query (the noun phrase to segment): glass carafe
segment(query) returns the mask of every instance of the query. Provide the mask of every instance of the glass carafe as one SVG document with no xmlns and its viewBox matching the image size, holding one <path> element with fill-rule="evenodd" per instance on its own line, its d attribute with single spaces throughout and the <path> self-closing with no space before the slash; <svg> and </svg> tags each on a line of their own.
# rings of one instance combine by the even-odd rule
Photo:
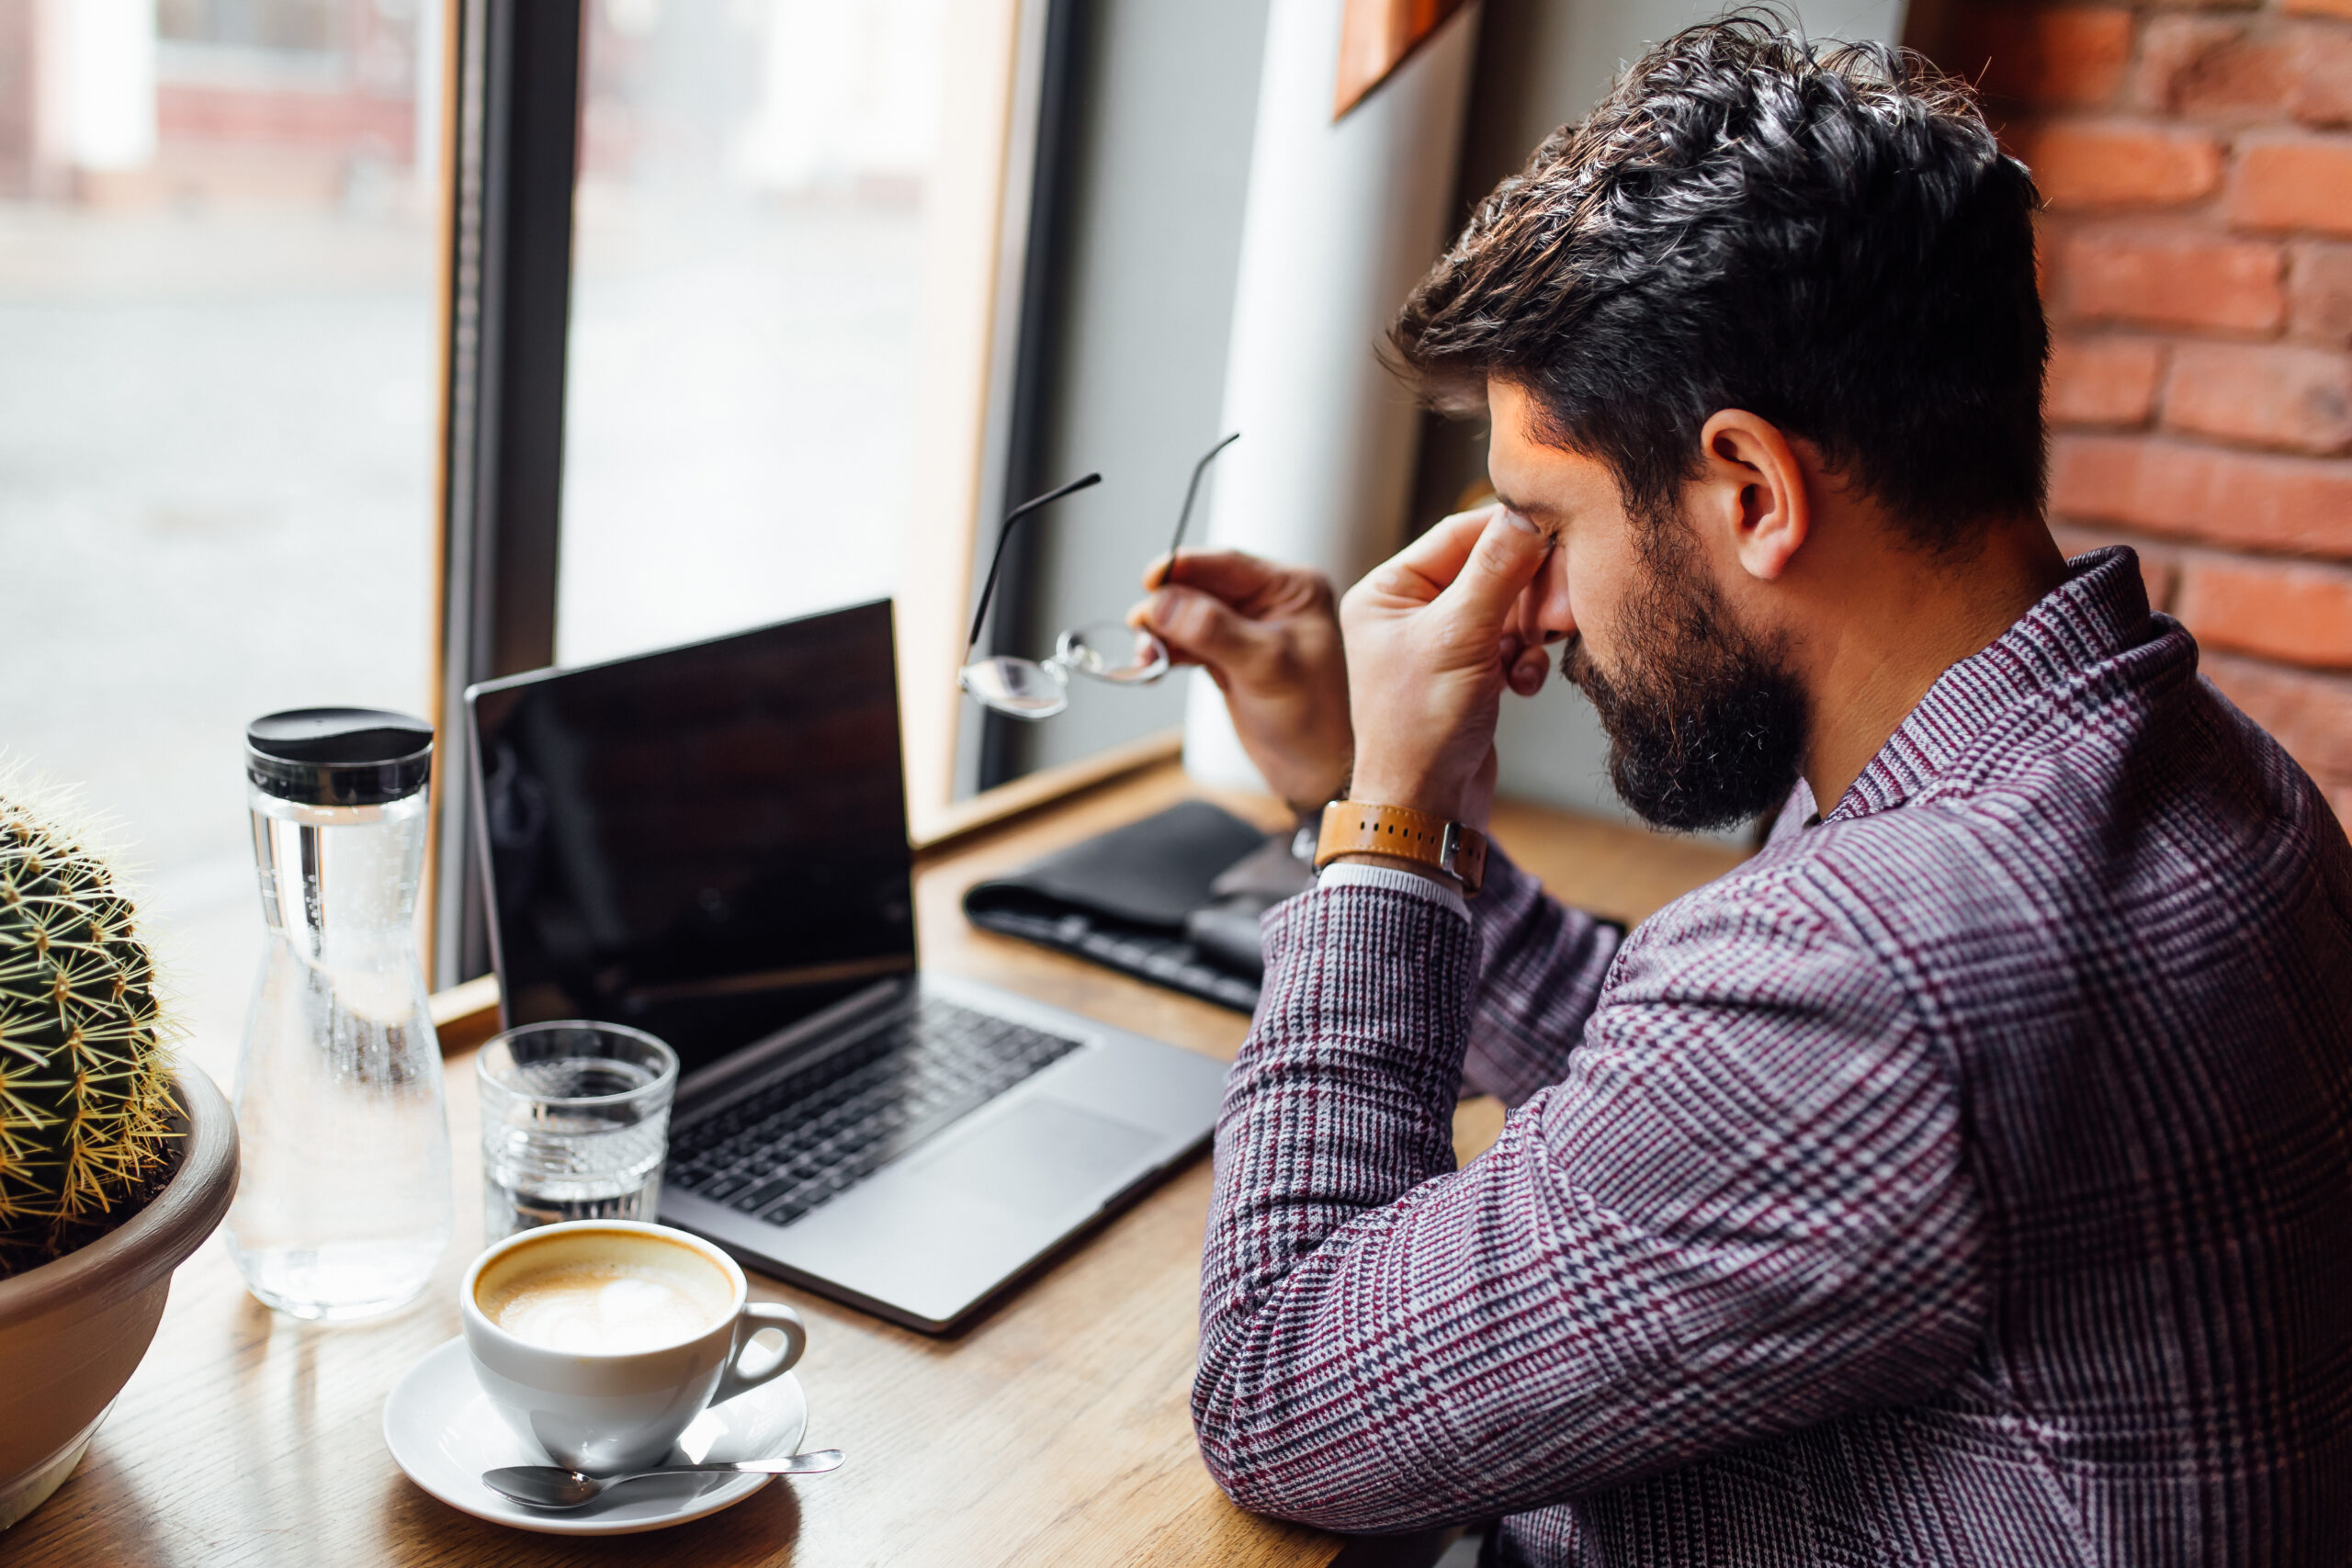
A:
<svg viewBox="0 0 2352 1568">
<path fill-rule="evenodd" d="M 226 1226 L 231 1250 L 254 1296 L 300 1319 L 349 1320 L 390 1312 L 414 1298 L 426 1284 L 451 1235 L 453 1202 L 441 1063 L 416 942 L 414 914 L 424 845 L 432 729 L 421 720 L 371 710 L 305 709 L 258 719 L 248 728 L 247 772 L 259 885 L 269 941 L 243 1037 L 235 1089 L 243 1176 Z"/>
</svg>

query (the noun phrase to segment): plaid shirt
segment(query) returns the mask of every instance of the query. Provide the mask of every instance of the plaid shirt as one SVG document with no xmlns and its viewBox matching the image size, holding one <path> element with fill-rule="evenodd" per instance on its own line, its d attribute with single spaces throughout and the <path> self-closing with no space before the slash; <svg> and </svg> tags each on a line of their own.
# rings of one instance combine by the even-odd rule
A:
<svg viewBox="0 0 2352 1568">
<path fill-rule="evenodd" d="M 1265 998 L 1231 1077 L 1218 1132 L 1193 1413 L 1206 1464 L 1243 1506 L 1347 1531 L 1384 1531 L 1508 1515 L 1487 1554 L 1504 1563 L 2342 1564 L 2352 1560 L 2352 849 L 2305 775 L 2198 675 L 2189 636 L 2147 608 L 2134 558 L 2096 554 L 1993 645 L 1948 671 L 1819 825 L 1803 790 L 1759 855 L 1619 938 L 1498 861 L 1472 919 L 1391 888 L 1328 886 L 1268 915 Z M 1464 1080 L 1521 1101 L 1492 1151 L 1456 1172 L 1448 1133 Z"/>
</svg>

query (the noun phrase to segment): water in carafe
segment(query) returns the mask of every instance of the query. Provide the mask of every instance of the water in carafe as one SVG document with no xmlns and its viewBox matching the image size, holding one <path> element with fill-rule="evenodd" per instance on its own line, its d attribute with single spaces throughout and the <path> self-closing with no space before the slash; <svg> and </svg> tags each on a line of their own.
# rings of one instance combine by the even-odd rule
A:
<svg viewBox="0 0 2352 1568">
<path fill-rule="evenodd" d="M 243 1176 L 226 1226 L 232 1252 L 253 1294 L 267 1305 L 305 1319 L 346 1320 L 387 1313 L 414 1298 L 426 1284 L 451 1235 L 453 1202 L 440 1057 L 416 942 L 414 915 L 424 847 L 432 728 L 418 719 L 371 710 L 315 709 L 269 716 L 248 728 L 247 771 L 257 869 L 268 943 L 245 1030 L 235 1089 Z"/>
</svg>

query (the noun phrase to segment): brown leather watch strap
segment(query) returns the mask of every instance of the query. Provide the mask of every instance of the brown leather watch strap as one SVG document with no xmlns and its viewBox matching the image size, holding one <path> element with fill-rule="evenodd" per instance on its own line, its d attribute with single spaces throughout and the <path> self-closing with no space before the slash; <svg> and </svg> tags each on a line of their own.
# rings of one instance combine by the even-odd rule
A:
<svg viewBox="0 0 2352 1568">
<path fill-rule="evenodd" d="M 1360 853 L 1386 855 L 1425 864 L 1456 878 L 1465 896 L 1475 896 L 1482 886 L 1487 844 L 1482 833 L 1410 808 L 1337 799 L 1325 807 L 1314 863 L 1318 871 L 1340 854 Z"/>
</svg>

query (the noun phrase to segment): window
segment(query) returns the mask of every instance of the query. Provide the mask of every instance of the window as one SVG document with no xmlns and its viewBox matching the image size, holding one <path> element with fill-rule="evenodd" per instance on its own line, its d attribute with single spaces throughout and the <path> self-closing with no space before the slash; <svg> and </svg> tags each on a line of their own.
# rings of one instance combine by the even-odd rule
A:
<svg viewBox="0 0 2352 1568">
<path fill-rule="evenodd" d="M 884 593 L 896 597 L 910 805 L 919 831 L 949 800 L 960 619 L 967 611 L 994 341 L 1004 335 L 1002 236 L 1020 28 L 1045 15 L 1011 0 L 456 0 L 457 126 L 449 467 L 439 701 L 445 717 L 432 972 L 442 985 L 483 972 L 488 949 L 462 791 L 461 694 L 468 683 L 535 667 L 608 658 Z"/>
<path fill-rule="evenodd" d="M 340 0 L 157 0 L 156 29 L 166 49 L 243 50 L 282 60 L 334 61 L 345 44 L 354 17 L 353 8 Z M 365 8 L 357 14 L 361 25 L 400 17 L 413 17 L 415 7 L 412 5 Z"/>
<path fill-rule="evenodd" d="M 1017 30 L 1044 13 L 1004 0 L 82 0 L 0 9 L 0 525 L 12 581 L 44 584 L 11 609 L 12 682 L 0 694 L 0 748 L 112 818 L 153 891 L 153 922 L 204 1066 L 230 1075 L 261 938 L 242 790 L 242 727 L 263 711 L 328 702 L 383 705 L 431 716 L 456 761 L 455 690 L 508 669 L 606 657 L 885 592 L 899 595 L 915 811 L 948 799 L 955 697 L 994 345 L 1005 336 L 1000 243 L 1018 69 Z M 547 229 L 550 188 L 573 293 L 548 322 L 469 314 L 468 266 Z M 444 100 L 459 130 L 458 190 L 498 221 L 454 234 L 456 316 L 442 315 Z M 448 495 L 435 494 L 446 344 L 454 431 L 465 428 L 465 398 L 514 394 L 447 452 Z M 445 818 L 433 908 L 454 931 L 468 840 Z M 576 43 L 582 71 L 549 120 L 541 63 Z M 437 932 L 430 969 L 439 984 L 479 971 L 479 950 Z M 531 548 L 502 553 L 501 530 L 527 525 L 534 483 L 545 534 Z M 557 128 L 516 161 L 511 126 L 536 115 Z M 564 177 L 533 179 L 555 145 Z M 529 482 L 501 489 L 490 458 Z M 522 433 L 543 468 L 506 449 Z"/>
<path fill-rule="evenodd" d="M 560 662 L 583 663 L 892 592 L 911 499 L 927 228 L 940 118 L 942 0 L 741 0 L 729 5 L 604 0 L 589 7 L 574 230 L 557 640 Z"/>
<path fill-rule="evenodd" d="M 434 183 L 439 20 L 430 5 L 77 1 L 0 10 L 0 68 L 17 67 L 17 115 L 0 109 L 0 551 L 11 586 L 0 749 L 110 818 L 150 896 L 151 925 L 184 1002 L 194 1056 L 224 1082 L 232 1066 L 262 936 L 242 782 L 243 726 L 264 711 L 346 702 L 427 713 L 434 466 Z"/>
</svg>

